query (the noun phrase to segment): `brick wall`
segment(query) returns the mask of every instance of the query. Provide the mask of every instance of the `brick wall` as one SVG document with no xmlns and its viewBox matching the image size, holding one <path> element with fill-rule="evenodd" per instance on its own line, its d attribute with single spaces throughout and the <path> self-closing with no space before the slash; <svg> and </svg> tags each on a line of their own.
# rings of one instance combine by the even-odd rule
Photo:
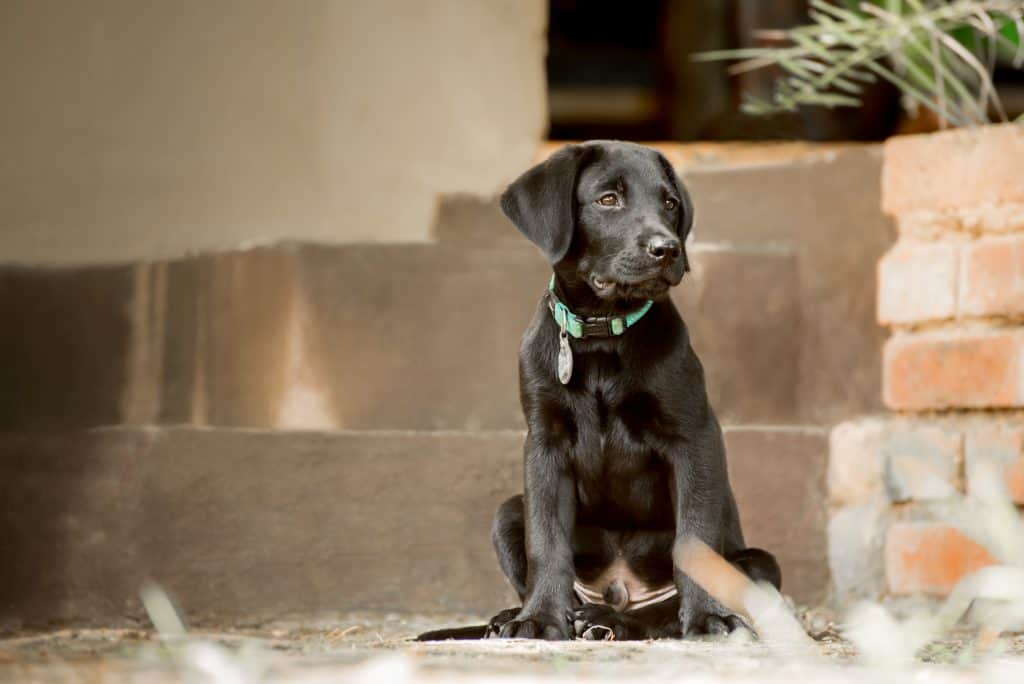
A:
<svg viewBox="0 0 1024 684">
<path fill-rule="evenodd" d="M 1014 503 L 1024 506 L 1024 127 L 1011 125 L 891 139 L 886 145 L 883 172 L 883 209 L 897 220 L 898 240 L 878 265 L 878 321 L 892 331 L 883 351 L 883 399 L 891 414 L 843 423 L 832 431 L 829 473 L 830 506 L 829 553 L 836 597 L 841 603 L 853 598 L 948 593 L 962 577 L 997 560 L 982 526 L 966 524 L 978 498 L 979 474 L 983 467 L 995 468 Z"/>
</svg>

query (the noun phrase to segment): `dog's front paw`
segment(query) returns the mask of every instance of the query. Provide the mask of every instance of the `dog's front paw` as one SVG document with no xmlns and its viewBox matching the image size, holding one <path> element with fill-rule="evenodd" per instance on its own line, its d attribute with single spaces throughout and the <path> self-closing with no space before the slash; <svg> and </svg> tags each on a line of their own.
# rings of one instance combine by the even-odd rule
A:
<svg viewBox="0 0 1024 684">
<path fill-rule="evenodd" d="M 753 632 L 743 618 L 729 610 L 713 599 L 708 599 L 689 606 L 685 606 L 680 612 L 680 627 L 683 638 L 705 635 L 727 635 L 737 630 L 744 629 Z"/>
<path fill-rule="evenodd" d="M 522 612 L 516 618 L 502 625 L 498 633 L 498 638 L 515 638 L 557 640 L 566 640 L 570 638 L 570 625 L 565 616 L 550 615 L 542 613 L 528 613 Z"/>
</svg>

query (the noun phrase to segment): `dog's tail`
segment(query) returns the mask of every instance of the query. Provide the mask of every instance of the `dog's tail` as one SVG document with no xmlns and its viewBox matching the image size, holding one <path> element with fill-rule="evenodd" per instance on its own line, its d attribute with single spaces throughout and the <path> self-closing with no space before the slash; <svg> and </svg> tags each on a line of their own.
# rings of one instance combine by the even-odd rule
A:
<svg viewBox="0 0 1024 684">
<path fill-rule="evenodd" d="M 440 629 L 425 632 L 417 636 L 415 640 L 420 642 L 425 641 L 466 640 L 474 640 L 486 638 L 488 631 L 488 625 L 474 625 L 472 626 Z"/>
</svg>

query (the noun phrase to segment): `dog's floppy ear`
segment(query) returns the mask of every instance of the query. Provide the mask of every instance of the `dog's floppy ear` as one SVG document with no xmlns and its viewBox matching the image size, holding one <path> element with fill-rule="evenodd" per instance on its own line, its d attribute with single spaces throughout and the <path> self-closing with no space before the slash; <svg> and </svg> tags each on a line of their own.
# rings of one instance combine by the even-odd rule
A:
<svg viewBox="0 0 1024 684">
<path fill-rule="evenodd" d="M 541 248 L 551 263 L 555 264 L 564 258 L 570 246 L 575 226 L 575 190 L 576 182 L 583 160 L 585 148 L 579 145 L 569 145 L 553 153 L 548 159 L 525 172 L 508 187 L 501 197 L 501 206 L 504 213 L 526 237 Z"/>
<path fill-rule="evenodd" d="M 686 188 L 672 165 L 662 154 L 658 153 L 658 158 L 669 180 L 674 186 L 675 190 L 679 197 L 681 205 L 677 216 L 676 232 L 682 244 L 682 257 L 686 273 L 691 271 L 686 250 L 686 243 L 693 226 L 695 212 L 694 206 Z"/>
</svg>

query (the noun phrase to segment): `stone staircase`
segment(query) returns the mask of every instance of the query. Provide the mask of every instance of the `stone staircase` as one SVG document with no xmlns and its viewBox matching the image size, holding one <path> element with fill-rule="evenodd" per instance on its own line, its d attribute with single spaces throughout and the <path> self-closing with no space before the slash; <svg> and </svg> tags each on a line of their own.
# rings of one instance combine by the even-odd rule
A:
<svg viewBox="0 0 1024 684">
<path fill-rule="evenodd" d="M 63 269 L 0 267 L 0 355 L 9 360 L 0 373 L 0 498 L 0 624 L 131 622 L 141 616 L 136 589 L 148 578 L 168 588 L 195 621 L 243 623 L 287 615 L 365 609 L 488 613 L 513 601 L 493 561 L 488 532 L 494 507 L 521 487 L 522 418 L 519 414 L 515 357 L 520 335 L 546 285 L 548 266 L 501 216 L 493 199 L 449 197 L 439 205 L 433 245 L 277 245 L 162 262 Z M 879 153 L 857 147 L 784 163 L 683 169 L 698 204 L 697 240 L 690 248 L 694 270 L 674 294 L 706 369 L 711 398 L 725 426 L 730 468 L 749 542 L 777 551 L 788 591 L 805 604 L 823 601 L 827 592 L 825 471 L 828 425 L 876 407 L 882 334 L 874 325 L 874 264 L 891 239 L 878 206 Z"/>
</svg>

